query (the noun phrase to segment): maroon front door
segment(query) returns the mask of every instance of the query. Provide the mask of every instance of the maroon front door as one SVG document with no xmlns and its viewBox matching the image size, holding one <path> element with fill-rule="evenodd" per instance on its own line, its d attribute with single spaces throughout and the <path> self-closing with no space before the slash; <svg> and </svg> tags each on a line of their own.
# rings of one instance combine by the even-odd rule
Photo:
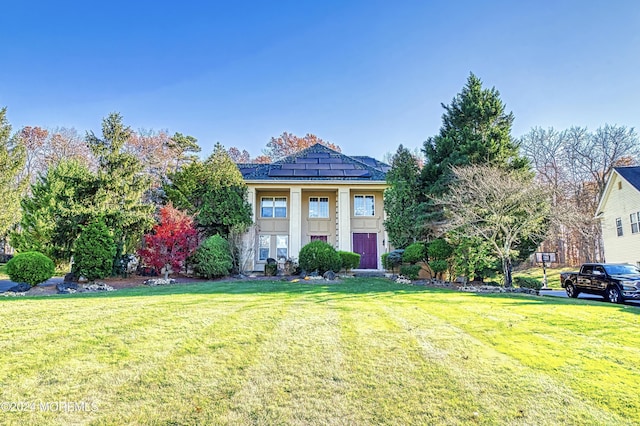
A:
<svg viewBox="0 0 640 426">
<path fill-rule="evenodd" d="M 353 252 L 361 254 L 360 264 L 359 269 L 377 269 L 378 264 L 377 259 L 377 233 L 353 233 Z"/>
</svg>

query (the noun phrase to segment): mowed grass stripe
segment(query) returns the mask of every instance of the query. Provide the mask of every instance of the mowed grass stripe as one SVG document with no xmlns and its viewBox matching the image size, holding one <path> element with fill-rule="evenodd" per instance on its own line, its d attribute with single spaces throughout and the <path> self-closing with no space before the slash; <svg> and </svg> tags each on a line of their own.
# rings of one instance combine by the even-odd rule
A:
<svg viewBox="0 0 640 426">
<path fill-rule="evenodd" d="M 349 395 L 360 424 L 457 424 L 474 420 L 474 413 L 481 408 L 472 400 L 463 395 L 463 390 L 448 378 L 446 370 L 422 357 L 420 346 L 412 336 L 399 326 L 394 318 L 390 317 L 383 307 L 389 300 L 365 297 L 361 300 L 350 300 L 342 312 L 343 346 L 350 368 L 348 377 Z"/>
<path fill-rule="evenodd" d="M 387 306 L 387 310 L 407 332 L 413 335 L 422 348 L 425 359 L 441 368 L 445 373 L 440 376 L 454 382 L 466 399 L 475 401 L 479 406 L 475 421 L 484 424 L 524 424 L 547 425 L 570 424 L 634 424 L 608 410 L 597 409 L 590 401 L 585 401 L 563 384 L 556 381 L 554 377 L 522 364 L 517 360 L 498 351 L 492 346 L 473 337 L 447 321 L 429 314 L 423 307 L 408 308 L 403 304 Z"/>
<path fill-rule="evenodd" d="M 129 382 L 118 390 L 114 404 L 125 410 L 125 416 L 117 410 L 102 419 L 108 424 L 122 419 L 129 423 L 146 424 L 148 419 L 159 418 L 182 424 L 219 424 L 231 398 L 240 390 L 248 372 L 259 360 L 259 349 L 266 338 L 271 335 L 287 311 L 288 300 L 274 301 L 272 296 L 256 296 L 227 301 L 218 295 L 204 296 L 201 304 L 194 307 L 209 324 L 189 330 L 187 338 L 178 345 L 152 370 L 135 381 Z M 220 316 L 221 307 L 232 308 L 232 312 Z M 118 400 L 129 400 L 129 405 L 118 404 Z M 211 308 L 210 314 L 205 313 Z"/>
<path fill-rule="evenodd" d="M 100 403 L 98 412 L 42 413 L 0 413 L 2 424 L 499 424 L 640 424 L 637 395 L 638 359 L 637 309 L 583 301 L 511 296 L 483 296 L 399 285 L 383 279 L 354 279 L 326 286 L 313 283 L 259 282 L 210 283 L 184 286 L 130 289 L 103 295 L 0 300 L 0 322 L 3 332 L 0 377 L 2 395 L 72 401 L 94 400 Z M 50 329 L 30 332 L 32 326 L 46 323 Z"/>
<path fill-rule="evenodd" d="M 231 400 L 225 424 L 349 425 L 354 424 L 353 411 L 345 391 L 345 372 L 349 367 L 343 360 L 338 313 L 325 304 L 319 303 L 312 298 L 299 297 L 269 337 L 262 343 L 258 358 L 248 373 L 242 388 Z"/>
<path fill-rule="evenodd" d="M 498 351 L 527 366 L 552 373 L 554 379 L 600 408 L 624 418 L 640 420 L 640 401 L 637 397 L 638 383 L 637 379 L 640 375 L 640 334 L 631 326 L 638 323 L 638 308 L 599 303 L 590 303 L 518 296 L 478 296 L 470 294 L 445 293 L 434 303 L 429 303 L 428 311 L 478 339 L 491 345 Z M 404 300 L 403 304 L 411 304 L 415 296 L 411 295 Z"/>
<path fill-rule="evenodd" d="M 69 333 L 60 340 L 60 345 L 51 345 L 51 341 L 34 341 L 26 338 L 22 344 L 30 347 L 55 349 L 53 358 L 49 352 L 34 358 L 31 373 L 12 381 L 13 395 L 3 397 L 8 401 L 57 401 L 61 399 L 72 401 L 91 401 L 97 403 L 99 411 L 82 417 L 87 421 L 103 419 L 108 424 L 115 424 L 130 416 L 130 423 L 144 423 L 161 413 L 170 417 L 184 414 L 184 410 L 199 411 L 197 392 L 189 392 L 186 379 L 189 374 L 198 386 L 209 386 L 203 378 L 203 367 L 191 361 L 184 363 L 182 358 L 189 358 L 192 352 L 205 348 L 219 350 L 217 354 L 207 353 L 204 357 L 209 371 L 229 380 L 229 370 L 241 368 L 255 342 L 265 330 L 277 323 L 275 319 L 269 323 L 268 316 L 278 316 L 278 311 L 271 306 L 263 312 L 245 308 L 253 302 L 248 298 L 237 299 L 232 303 L 221 303 L 209 295 L 200 296 L 180 295 L 173 298 L 84 298 L 66 301 L 76 306 L 71 312 L 82 312 L 86 309 L 95 311 L 99 303 L 100 316 L 91 325 Z M 41 412 L 37 422 L 55 420 L 70 420 L 78 415 Z M 66 323 L 63 315 L 50 325 L 54 328 Z M 210 333 L 211 345 L 207 347 L 202 336 Z M 217 359 L 230 363 L 222 368 L 216 364 Z M 25 413 L 15 413 L 24 414 L 15 419 L 19 425 Z M 226 392 L 224 387 L 211 387 Z M 8 365 L 16 365 L 13 358 Z M 123 349 L 114 351 L 115 346 Z M 219 400 L 228 397 L 226 393 Z"/>
</svg>

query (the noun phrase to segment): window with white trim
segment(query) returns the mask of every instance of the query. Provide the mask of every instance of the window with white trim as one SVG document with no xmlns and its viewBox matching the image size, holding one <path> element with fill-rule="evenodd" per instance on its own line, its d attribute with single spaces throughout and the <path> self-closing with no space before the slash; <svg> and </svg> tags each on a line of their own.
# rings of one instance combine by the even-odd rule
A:
<svg viewBox="0 0 640 426">
<path fill-rule="evenodd" d="M 329 218 L 329 197 L 309 197 L 309 218 Z"/>
<path fill-rule="evenodd" d="M 616 218 L 616 222 L 617 236 L 623 236 L 623 231 L 622 222 L 621 218 Z"/>
<path fill-rule="evenodd" d="M 287 218 L 287 201 L 286 197 L 261 197 L 261 218 Z"/>
<path fill-rule="evenodd" d="M 639 228 L 640 212 L 637 212 L 630 214 L 631 230 L 632 234 L 634 234 L 639 232 Z"/>
<path fill-rule="evenodd" d="M 373 195 L 354 195 L 354 216 L 375 216 L 375 199 Z"/>
<path fill-rule="evenodd" d="M 288 257 L 288 236 L 283 236 L 279 235 L 277 236 L 276 237 L 276 249 L 277 259 L 280 260 L 286 260 Z"/>
<path fill-rule="evenodd" d="M 269 235 L 260 235 L 259 238 L 259 260 L 262 261 L 266 261 L 270 256 L 271 236 Z"/>
</svg>

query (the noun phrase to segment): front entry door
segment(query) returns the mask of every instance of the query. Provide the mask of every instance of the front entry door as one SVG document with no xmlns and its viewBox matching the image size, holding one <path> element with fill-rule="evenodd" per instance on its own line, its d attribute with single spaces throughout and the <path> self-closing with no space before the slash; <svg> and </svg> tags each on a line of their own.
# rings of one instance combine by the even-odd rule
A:
<svg viewBox="0 0 640 426">
<path fill-rule="evenodd" d="M 360 264 L 359 269 L 377 269 L 378 264 L 377 259 L 377 233 L 353 233 L 353 251 L 361 255 Z"/>
</svg>

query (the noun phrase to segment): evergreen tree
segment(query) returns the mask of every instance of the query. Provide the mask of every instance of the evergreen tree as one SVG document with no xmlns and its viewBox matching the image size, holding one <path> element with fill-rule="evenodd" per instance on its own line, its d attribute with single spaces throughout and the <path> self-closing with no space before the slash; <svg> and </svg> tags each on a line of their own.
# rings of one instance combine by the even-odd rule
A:
<svg viewBox="0 0 640 426">
<path fill-rule="evenodd" d="M 87 225 L 82 227 L 80 234 L 74 243 L 74 259 L 73 270 L 76 275 L 86 277 L 89 281 L 93 281 L 107 277 L 112 273 L 114 258 L 116 254 L 116 245 L 110 231 L 105 224 L 102 218 L 97 218 Z"/>
<path fill-rule="evenodd" d="M 96 215 L 93 202 L 97 187 L 96 179 L 85 165 L 80 163 L 76 160 L 64 160 L 52 167 L 31 186 L 31 195 L 24 198 L 21 203 L 22 213 L 19 230 L 11 235 L 12 245 L 19 251 L 38 251 L 46 254 L 58 263 L 69 262 L 71 257 L 73 244 L 79 233 L 82 225 L 87 223 Z"/>
<path fill-rule="evenodd" d="M 23 146 L 14 144 L 10 136 L 11 128 L 6 117 L 6 107 L 0 110 L 0 238 L 4 237 L 9 229 L 20 220 L 20 198 L 22 190 L 22 183 L 17 179 L 25 162 L 26 154 Z"/>
<path fill-rule="evenodd" d="M 424 143 L 423 151 L 427 159 L 421 173 L 424 190 L 429 200 L 443 196 L 448 191 L 453 179 L 452 167 L 457 166 L 477 165 L 490 166 L 512 171 L 530 171 L 530 166 L 526 158 L 519 156 L 519 144 L 510 136 L 514 117 L 511 112 L 507 113 L 499 93 L 495 88 L 483 89 L 481 80 L 471 72 L 461 92 L 455 96 L 449 105 L 442 105 L 445 111 L 442 117 L 443 123 L 438 135 L 430 138 Z M 464 265 L 457 264 L 457 269 L 466 274 L 470 273 L 480 279 L 488 273 L 488 269 L 494 262 L 485 256 L 484 242 L 458 234 L 456 248 L 459 259 L 463 259 Z M 429 201 L 426 206 L 428 222 L 437 223 L 443 219 L 442 208 Z M 530 249 L 529 244 L 522 244 L 526 247 Z"/>
<path fill-rule="evenodd" d="M 149 179 L 143 173 L 143 166 L 140 160 L 132 154 L 124 152 L 123 148 L 132 133 L 130 127 L 124 125 L 121 115 L 117 113 L 112 113 L 102 122 L 102 138 L 98 138 L 93 132 L 87 133 L 86 140 L 91 150 L 99 162 L 97 175 L 98 187 L 95 196 L 95 206 L 99 214 L 103 216 L 107 227 L 112 231 L 117 246 L 116 259 L 120 258 L 122 254 L 133 252 L 146 230 L 150 229 L 153 224 L 153 205 L 144 203 L 145 193 L 150 190 Z"/>
<path fill-rule="evenodd" d="M 251 207 L 246 199 L 247 189 L 240 172 L 222 145 L 218 143 L 210 157 L 204 162 L 195 161 L 173 174 L 169 177 L 170 183 L 165 186 L 165 192 L 168 199 L 177 208 L 186 211 L 195 217 L 198 226 L 207 237 L 217 234 L 227 238 L 232 227 L 245 228 L 251 224 Z"/>
<path fill-rule="evenodd" d="M 391 160 L 391 167 L 386 176 L 389 187 L 384 191 L 384 206 L 387 216 L 384 222 L 391 244 L 397 248 L 404 248 L 414 242 L 422 240 L 424 236 L 424 197 L 421 189 L 420 178 L 420 170 L 418 161 L 409 150 L 400 145 Z"/>
<path fill-rule="evenodd" d="M 422 170 L 422 176 L 427 192 L 432 195 L 442 195 L 446 190 L 452 176 L 451 167 L 470 164 L 478 164 L 517 169 L 525 169 L 529 167 L 527 160 L 519 156 L 518 146 L 510 134 L 514 118 L 511 112 L 507 113 L 499 93 L 495 88 L 483 89 L 481 80 L 471 73 L 462 91 L 454 97 L 450 105 L 442 105 L 445 111 L 442 117 L 443 123 L 438 135 L 431 137 L 425 142 L 423 151 L 427 160 Z"/>
</svg>

